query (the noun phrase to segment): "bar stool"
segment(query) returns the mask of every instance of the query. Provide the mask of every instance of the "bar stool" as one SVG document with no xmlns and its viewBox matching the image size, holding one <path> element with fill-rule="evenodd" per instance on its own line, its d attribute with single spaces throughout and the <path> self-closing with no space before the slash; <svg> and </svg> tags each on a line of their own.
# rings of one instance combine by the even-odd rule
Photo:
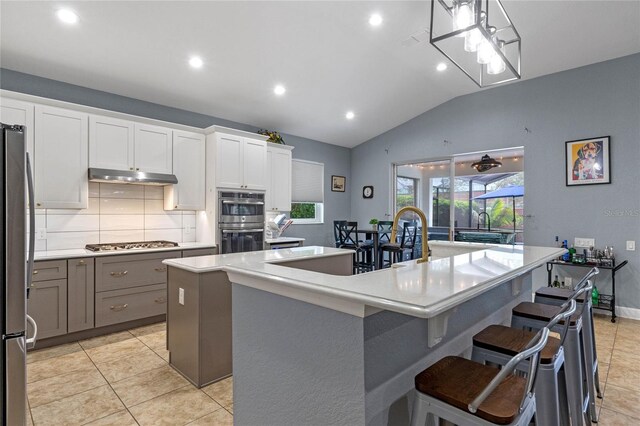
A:
<svg viewBox="0 0 640 426">
<path fill-rule="evenodd" d="M 593 380 L 594 376 L 593 365 L 589 366 L 584 355 L 587 349 L 582 318 L 585 305 L 581 304 L 579 313 L 574 314 L 569 320 L 569 325 L 563 346 L 565 353 L 565 361 L 564 368 L 566 379 L 567 396 L 571 421 L 573 425 L 581 424 L 583 416 L 587 424 L 591 421 L 596 422 L 597 418 L 595 407 L 595 393 L 593 389 Z M 528 302 L 523 302 L 512 309 L 512 327 L 519 328 L 537 330 L 545 326 L 560 310 L 559 306 Z M 599 271 L 595 267 L 584 277 L 576 287 L 577 297 L 582 294 L 588 295 L 592 288 L 590 278 L 596 275 Z M 558 331 L 558 326 L 565 324 L 562 322 L 551 330 Z M 587 383 L 585 388 L 583 385 L 583 381 Z"/>
<path fill-rule="evenodd" d="M 535 390 L 536 394 L 536 423 L 543 425 L 569 425 L 569 419 L 566 401 L 567 401 L 566 388 L 558 385 L 563 382 L 564 351 L 562 347 L 562 341 L 568 329 L 569 321 L 564 321 L 565 325 L 560 339 L 553 337 L 549 337 L 547 343 L 540 353 L 540 363 Z M 501 365 L 505 365 L 512 356 L 525 349 L 527 344 L 536 336 L 534 332 L 517 329 L 501 325 L 491 325 L 480 332 L 473 337 L 472 360 L 484 364 L 489 362 Z M 576 301 L 570 298 L 562 307 L 561 311 L 545 326 L 551 330 L 559 321 L 569 319 L 576 312 Z M 528 368 L 527 363 L 522 363 L 517 368 L 525 373 Z"/>
<path fill-rule="evenodd" d="M 595 330 L 593 318 L 593 306 L 590 294 L 583 294 L 580 298 L 576 299 L 578 303 L 587 303 L 583 309 L 583 313 L 582 322 L 583 322 L 585 343 L 586 349 L 584 354 L 587 365 L 591 365 L 594 373 L 593 380 L 597 397 L 602 399 L 602 393 L 600 388 L 598 360 L 596 347 Z M 552 305 L 562 305 L 571 295 L 574 290 L 550 287 L 543 287 L 536 291 L 534 302 Z"/>
<path fill-rule="evenodd" d="M 411 422 L 411 426 L 424 426 L 429 419 L 429 424 L 436 424 L 437 417 L 461 425 L 528 425 L 534 417 L 536 405 L 536 397 L 533 392 L 539 360 L 539 354 L 548 341 L 549 329 L 543 328 L 528 345 L 526 349 L 514 356 L 501 370 L 460 357 L 450 356 L 443 358 L 416 376 L 415 381 L 416 390 Z M 518 365 L 525 360 L 530 360 L 527 378 L 512 374 Z"/>
</svg>

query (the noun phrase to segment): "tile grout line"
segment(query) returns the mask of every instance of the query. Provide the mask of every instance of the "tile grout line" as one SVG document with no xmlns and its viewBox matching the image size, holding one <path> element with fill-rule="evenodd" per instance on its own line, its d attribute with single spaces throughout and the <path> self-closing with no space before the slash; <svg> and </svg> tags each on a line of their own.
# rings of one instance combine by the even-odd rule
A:
<svg viewBox="0 0 640 426">
<path fill-rule="evenodd" d="M 111 384 L 97 366 L 93 359 L 89 355 L 84 348 L 81 346 L 86 355 L 90 360 L 96 369 L 103 378 L 111 390 L 121 403 L 124 408 L 130 415 L 139 426 L 139 422 L 137 420 L 129 410 L 125 403 L 124 403 L 120 397 L 113 388 Z M 98 419 L 94 419 L 91 421 L 95 421 L 109 416 L 115 414 L 114 412 L 108 415 Z M 116 412 L 117 414 L 120 410 Z"/>
</svg>

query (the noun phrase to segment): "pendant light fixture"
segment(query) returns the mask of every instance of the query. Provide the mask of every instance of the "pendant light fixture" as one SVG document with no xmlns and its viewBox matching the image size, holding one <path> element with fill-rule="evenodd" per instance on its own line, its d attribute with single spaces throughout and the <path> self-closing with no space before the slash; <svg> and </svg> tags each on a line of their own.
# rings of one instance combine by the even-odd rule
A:
<svg viewBox="0 0 640 426">
<path fill-rule="evenodd" d="M 430 43 L 443 54 L 480 87 L 485 87 L 519 79 L 521 78 L 520 64 L 521 60 L 521 39 L 516 29 L 499 0 L 431 0 Z"/>
<path fill-rule="evenodd" d="M 477 171 L 481 173 L 485 172 L 493 168 L 500 167 L 503 165 L 500 161 L 494 159 L 487 154 L 485 154 L 480 161 L 472 163 L 471 167 Z"/>
</svg>

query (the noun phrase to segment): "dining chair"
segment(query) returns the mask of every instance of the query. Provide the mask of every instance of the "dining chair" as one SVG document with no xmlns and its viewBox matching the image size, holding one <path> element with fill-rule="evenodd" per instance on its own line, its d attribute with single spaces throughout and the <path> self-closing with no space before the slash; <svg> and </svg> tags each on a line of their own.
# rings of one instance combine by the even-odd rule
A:
<svg viewBox="0 0 640 426">
<path fill-rule="evenodd" d="M 354 274 L 371 271 L 374 269 L 373 254 L 373 243 L 362 241 L 358 239 L 358 226 L 357 222 L 347 221 L 339 226 L 340 239 L 341 243 L 340 248 L 346 248 L 355 250 L 354 259 Z"/>
<path fill-rule="evenodd" d="M 340 230 L 341 226 L 345 225 L 348 222 L 345 220 L 334 220 L 333 222 L 333 226 L 335 245 L 336 248 L 340 248 L 343 244 L 342 240 L 341 239 L 341 232 Z"/>
<path fill-rule="evenodd" d="M 392 242 L 387 238 L 387 243 L 380 243 L 379 248 L 379 262 L 382 268 L 384 268 L 386 264 L 389 268 L 394 263 L 401 262 L 404 258 L 405 253 L 409 250 L 411 253 L 411 259 L 414 258 L 413 254 L 416 242 L 417 228 L 417 221 L 409 221 L 403 223 L 401 237 L 396 242 Z M 385 253 L 389 253 L 389 259 L 387 263 L 384 261 Z"/>
</svg>

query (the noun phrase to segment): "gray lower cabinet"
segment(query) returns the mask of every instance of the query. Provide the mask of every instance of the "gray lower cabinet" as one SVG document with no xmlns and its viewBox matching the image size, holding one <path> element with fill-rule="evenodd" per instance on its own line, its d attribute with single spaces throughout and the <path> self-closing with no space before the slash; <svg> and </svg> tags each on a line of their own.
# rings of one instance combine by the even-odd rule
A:
<svg viewBox="0 0 640 426">
<path fill-rule="evenodd" d="M 95 293 L 94 266 L 94 258 L 83 258 L 81 259 L 71 259 L 67 261 L 68 277 L 68 333 L 94 328 L 94 297 Z"/>
<path fill-rule="evenodd" d="M 95 326 L 99 327 L 164 314 L 166 313 L 166 297 L 167 267 L 161 262 L 165 259 L 182 257 L 181 251 L 117 256 L 110 256 L 96 259 L 96 267 Z"/>
<path fill-rule="evenodd" d="M 61 261 L 44 261 L 35 263 L 33 279 L 27 304 L 27 312 L 35 321 L 38 327 L 38 339 L 42 339 L 67 334 L 67 261 Z M 28 334 L 32 335 L 33 331 L 28 329 Z"/>
<path fill-rule="evenodd" d="M 166 313 L 166 283 L 164 284 L 150 285 L 125 289 L 102 292 L 96 294 L 96 326 L 99 327 L 164 314 Z"/>
</svg>

